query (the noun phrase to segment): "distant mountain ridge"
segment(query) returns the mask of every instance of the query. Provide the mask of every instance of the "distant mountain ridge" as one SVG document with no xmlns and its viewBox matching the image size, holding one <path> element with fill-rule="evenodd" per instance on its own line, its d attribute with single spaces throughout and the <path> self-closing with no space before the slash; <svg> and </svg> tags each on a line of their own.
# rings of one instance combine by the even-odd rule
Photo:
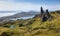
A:
<svg viewBox="0 0 60 36">
<path fill-rule="evenodd" d="M 35 15 L 39 14 L 39 12 L 31 11 L 27 12 L 25 12 L 17 13 L 11 16 L 1 17 L 0 20 L 1 21 L 7 20 L 14 19 L 22 17 L 26 17 Z"/>
</svg>

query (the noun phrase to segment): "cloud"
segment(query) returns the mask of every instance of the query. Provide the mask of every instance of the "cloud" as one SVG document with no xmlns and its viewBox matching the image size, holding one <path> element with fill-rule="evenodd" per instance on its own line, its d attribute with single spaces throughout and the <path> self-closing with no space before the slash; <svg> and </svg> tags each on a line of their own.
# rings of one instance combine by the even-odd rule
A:
<svg viewBox="0 0 60 36">
<path fill-rule="evenodd" d="M 60 10 L 60 5 L 56 4 L 58 5 L 48 5 L 40 4 L 36 4 L 25 2 L 20 2 L 18 3 L 13 1 L 15 0 L 0 0 L 0 11 L 27 11 L 33 10 L 36 11 L 40 11 L 40 9 L 41 5 L 44 9 L 45 11 L 46 9 L 53 10 Z M 12 15 L 13 15 L 15 12 L 13 14 L 11 13 L 0 13 L 1 16 L 0 17 L 5 16 L 9 15 L 7 16 Z M 3 14 L 4 14 L 4 15 L 3 16 Z"/>
<path fill-rule="evenodd" d="M 55 10 L 59 10 L 60 9 L 60 5 L 45 5 L 41 4 L 43 5 L 39 4 L 35 4 L 24 2 L 19 2 L 21 3 L 12 2 L 15 0 L 6 0 L 4 1 L 0 1 L 0 10 L 4 11 L 2 10 L 7 11 L 30 11 L 31 10 L 40 11 L 40 7 L 43 6 L 44 9 Z"/>
<path fill-rule="evenodd" d="M 39 8 L 38 7 L 40 6 L 28 3 L 20 3 L 8 2 L 0 2 L 0 10 L 18 10 L 25 11 L 34 10 L 38 10 Z"/>
<path fill-rule="evenodd" d="M 9 16 L 16 14 L 14 13 L 0 13 L 1 16 L 0 17 Z"/>
</svg>

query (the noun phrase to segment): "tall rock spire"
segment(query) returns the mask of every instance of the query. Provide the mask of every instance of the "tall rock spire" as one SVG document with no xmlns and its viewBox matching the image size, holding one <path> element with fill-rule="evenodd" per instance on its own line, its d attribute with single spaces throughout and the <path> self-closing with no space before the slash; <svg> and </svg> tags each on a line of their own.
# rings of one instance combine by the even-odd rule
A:
<svg viewBox="0 0 60 36">
<path fill-rule="evenodd" d="M 44 12 L 43 8 L 41 6 L 41 11 L 39 12 L 41 12 L 40 14 L 41 18 Z"/>
</svg>

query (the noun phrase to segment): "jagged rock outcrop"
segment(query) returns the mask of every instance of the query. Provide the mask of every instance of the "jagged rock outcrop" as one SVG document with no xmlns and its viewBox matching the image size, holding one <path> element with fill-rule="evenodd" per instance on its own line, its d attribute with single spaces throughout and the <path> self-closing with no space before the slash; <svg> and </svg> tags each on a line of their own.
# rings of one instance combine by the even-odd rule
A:
<svg viewBox="0 0 60 36">
<path fill-rule="evenodd" d="M 41 14 L 40 12 L 41 21 L 44 22 L 48 20 L 49 19 L 51 19 L 51 15 L 49 13 L 47 8 L 46 12 L 45 13 L 42 7 L 41 8 Z"/>
</svg>

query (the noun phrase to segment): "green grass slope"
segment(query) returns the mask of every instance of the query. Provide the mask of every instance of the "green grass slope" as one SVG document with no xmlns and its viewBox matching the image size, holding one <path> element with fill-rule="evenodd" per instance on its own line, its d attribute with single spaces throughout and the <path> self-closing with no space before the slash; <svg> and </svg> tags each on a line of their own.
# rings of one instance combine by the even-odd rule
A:
<svg viewBox="0 0 60 36">
<path fill-rule="evenodd" d="M 6 23 L 7 22 L 1 23 L 0 24 L 4 24 L 2 25 L 0 25 L 0 36 L 60 36 L 60 14 L 59 14 L 55 12 L 53 13 L 49 13 L 53 16 L 52 20 L 48 21 L 50 20 L 44 21 L 46 22 L 41 22 L 41 18 L 38 16 L 37 16 L 34 18 L 33 18 L 26 20 L 22 20 L 10 21 Z M 14 25 L 16 27 L 14 28 L 10 28 L 11 25 Z M 21 24 L 23 25 L 20 25 Z M 9 27 L 6 27 L 7 26 Z"/>
</svg>

